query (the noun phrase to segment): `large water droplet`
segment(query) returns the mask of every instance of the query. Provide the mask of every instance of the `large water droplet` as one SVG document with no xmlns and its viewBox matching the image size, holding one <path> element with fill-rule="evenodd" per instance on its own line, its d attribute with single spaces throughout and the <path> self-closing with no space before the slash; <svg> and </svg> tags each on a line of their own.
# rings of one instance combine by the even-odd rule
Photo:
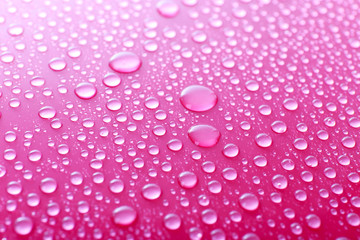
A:
<svg viewBox="0 0 360 240">
<path fill-rule="evenodd" d="M 60 58 L 54 58 L 50 60 L 49 65 L 50 69 L 51 69 L 55 71 L 61 71 L 65 69 L 67 65 L 64 59 Z"/>
<path fill-rule="evenodd" d="M 321 220 L 317 215 L 313 214 L 310 214 L 306 216 L 306 221 L 308 226 L 313 229 L 317 229 L 320 228 L 321 224 Z"/>
<path fill-rule="evenodd" d="M 130 52 L 119 52 L 111 57 L 109 64 L 110 68 L 115 71 L 121 73 L 131 73 L 136 71 L 140 68 L 142 63 L 139 57 L 139 56 L 134 53 Z"/>
<path fill-rule="evenodd" d="M 27 235 L 32 231 L 33 227 L 33 221 L 28 217 L 24 216 L 16 219 L 14 223 L 14 231 L 19 235 L 23 236 Z"/>
<path fill-rule="evenodd" d="M 189 110 L 197 112 L 202 112 L 207 111 L 213 108 L 216 104 L 218 100 L 218 99 L 215 93 L 210 89 L 206 87 L 198 85 L 192 85 L 187 87 L 181 92 L 181 94 L 180 101 L 183 106 Z"/>
<path fill-rule="evenodd" d="M 176 230 L 180 228 L 181 224 L 181 219 L 177 214 L 169 213 L 171 214 L 167 214 L 164 218 L 164 224 L 167 229 L 172 230 Z"/>
<path fill-rule="evenodd" d="M 255 138 L 255 140 L 258 146 L 261 147 L 266 148 L 271 146 L 272 144 L 272 138 L 268 135 L 264 133 L 262 133 L 258 134 Z"/>
<path fill-rule="evenodd" d="M 162 16 L 170 18 L 175 17 L 178 13 L 180 9 L 178 4 L 174 1 L 170 0 L 161 0 L 163 1 L 159 1 L 156 5 L 157 10 Z"/>
<path fill-rule="evenodd" d="M 254 194 L 250 193 L 244 193 L 239 199 L 241 207 L 248 211 L 255 211 L 259 206 L 259 201 L 257 197 Z"/>
<path fill-rule="evenodd" d="M 96 95 L 97 91 L 96 87 L 92 83 L 88 83 L 84 82 L 86 83 L 81 83 L 76 86 L 75 91 L 76 96 L 77 96 L 82 99 L 90 99 L 94 97 Z"/>
<path fill-rule="evenodd" d="M 180 173 L 180 174 L 178 178 L 179 183 L 181 187 L 188 189 L 194 188 L 197 184 L 198 180 L 197 176 L 193 173 L 188 171 L 187 171 Z"/>
<path fill-rule="evenodd" d="M 38 114 L 41 118 L 45 119 L 49 119 L 54 118 L 56 114 L 56 110 L 53 107 L 49 106 L 44 106 L 46 107 L 42 107 L 39 111 Z"/>
<path fill-rule="evenodd" d="M 132 207 L 128 206 L 122 206 L 117 208 L 112 212 L 114 223 L 120 226 L 128 226 L 134 223 L 137 217 L 137 213 Z"/>
<path fill-rule="evenodd" d="M 188 132 L 189 137 L 194 144 L 201 147 L 207 147 L 207 148 L 215 146 L 218 142 L 220 138 L 221 135 L 219 131 L 215 127 L 208 125 L 195 125 L 190 128 Z"/>
<path fill-rule="evenodd" d="M 55 179 L 51 178 L 46 178 L 42 180 L 40 184 L 40 188 L 43 193 L 45 193 L 49 194 L 55 192 L 55 191 L 57 188 L 57 183 Z"/>
<path fill-rule="evenodd" d="M 146 184 L 142 189 L 142 194 L 145 199 L 150 200 L 154 200 L 159 198 L 161 194 L 161 188 L 156 184 Z"/>
</svg>

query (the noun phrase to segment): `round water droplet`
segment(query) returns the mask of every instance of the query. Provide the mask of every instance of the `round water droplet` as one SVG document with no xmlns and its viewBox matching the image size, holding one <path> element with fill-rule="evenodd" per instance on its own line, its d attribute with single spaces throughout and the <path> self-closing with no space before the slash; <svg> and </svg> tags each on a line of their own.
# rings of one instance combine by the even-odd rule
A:
<svg viewBox="0 0 360 240">
<path fill-rule="evenodd" d="M 344 137 L 341 141 L 342 145 L 345 147 L 350 149 L 355 147 L 356 143 L 353 137 L 349 136 Z"/>
<path fill-rule="evenodd" d="M 214 210 L 210 209 L 207 209 L 205 210 L 201 213 L 201 217 L 203 222 L 208 225 L 211 225 L 216 223 L 218 218 L 217 214 Z"/>
<path fill-rule="evenodd" d="M 172 230 L 176 230 L 180 228 L 181 224 L 181 219 L 177 214 L 169 213 L 171 214 L 167 214 L 164 218 L 164 224 L 167 229 Z"/>
<path fill-rule="evenodd" d="M 261 147 L 266 148 L 271 146 L 272 144 L 272 138 L 268 135 L 264 133 L 262 133 L 258 134 L 255 138 L 255 140 L 258 146 Z"/>
<path fill-rule="evenodd" d="M 222 172 L 223 177 L 227 180 L 232 181 L 236 179 L 238 175 L 236 170 L 233 168 L 225 168 Z"/>
<path fill-rule="evenodd" d="M 105 86 L 113 88 L 119 86 L 121 82 L 121 78 L 117 75 L 113 73 L 108 73 L 103 79 L 103 83 Z"/>
<path fill-rule="evenodd" d="M 156 184 L 146 184 L 142 189 L 142 195 L 145 199 L 150 200 L 155 200 L 159 198 L 161 194 L 161 188 Z"/>
<path fill-rule="evenodd" d="M 30 84 L 35 87 L 40 87 L 44 85 L 45 83 L 45 79 L 41 77 L 35 77 L 30 80 Z"/>
<path fill-rule="evenodd" d="M 208 125 L 195 125 L 190 128 L 188 132 L 189 137 L 192 142 L 196 145 L 202 147 L 207 147 L 207 148 L 215 146 L 219 141 L 221 135 L 219 131 L 215 127 Z"/>
<path fill-rule="evenodd" d="M 91 83 L 81 83 L 76 86 L 75 91 L 76 96 L 82 99 L 90 99 L 94 97 L 96 95 L 97 91 L 96 87 Z"/>
<path fill-rule="evenodd" d="M 24 28 L 22 26 L 18 25 L 10 25 L 8 29 L 7 30 L 8 33 L 12 36 L 19 36 L 23 34 L 24 30 Z"/>
<path fill-rule="evenodd" d="M 239 148 L 234 144 L 227 144 L 224 148 L 223 150 L 223 154 L 227 157 L 229 158 L 233 158 L 237 156 L 238 156 L 239 152 Z"/>
<path fill-rule="evenodd" d="M 28 155 L 28 159 L 33 162 L 37 162 L 37 161 L 41 160 L 42 154 L 39 150 L 34 150 L 30 151 Z"/>
<path fill-rule="evenodd" d="M 302 138 L 299 138 L 295 139 L 293 143 L 294 147 L 298 150 L 306 150 L 308 146 L 308 144 L 306 140 Z"/>
<path fill-rule="evenodd" d="M 258 91 L 260 86 L 259 86 L 258 82 L 257 82 L 253 80 L 248 80 L 250 81 L 247 81 L 245 85 L 246 85 L 246 89 L 249 91 L 254 92 Z"/>
<path fill-rule="evenodd" d="M 122 105 L 119 99 L 115 98 L 111 98 L 113 99 L 109 99 L 106 104 L 107 109 L 109 109 L 111 111 L 117 111 L 121 109 Z"/>
<path fill-rule="evenodd" d="M 181 187 L 188 189 L 194 188 L 197 184 L 198 180 L 197 176 L 193 173 L 188 171 L 187 171 L 180 173 L 180 174 L 178 178 L 179 183 Z"/>
<path fill-rule="evenodd" d="M 298 104 L 297 101 L 291 98 L 287 98 L 289 99 L 285 99 L 283 103 L 284 108 L 290 111 L 294 111 L 298 108 Z"/>
<path fill-rule="evenodd" d="M 124 187 L 124 182 L 122 180 L 118 179 L 114 179 L 110 181 L 109 188 L 112 193 L 119 193 L 123 192 L 125 185 Z"/>
<path fill-rule="evenodd" d="M 122 206 L 117 208 L 112 212 L 114 223 L 120 226 L 128 226 L 134 223 L 137 217 L 137 213 L 132 207 L 128 206 Z"/>
<path fill-rule="evenodd" d="M 242 240 L 260 240 L 260 238 L 257 234 L 253 233 L 249 233 L 245 234 L 242 238 Z"/>
<path fill-rule="evenodd" d="M 154 97 L 150 97 L 146 99 L 145 102 L 145 106 L 149 109 L 155 109 L 159 107 L 159 103 L 160 104 L 158 99 Z"/>
<path fill-rule="evenodd" d="M 259 201 L 257 197 L 254 194 L 250 193 L 244 193 L 239 199 L 241 207 L 248 211 L 255 211 L 259 206 Z"/>
<path fill-rule="evenodd" d="M 190 111 L 201 112 L 207 111 L 213 108 L 216 104 L 218 100 L 218 99 L 215 93 L 210 89 L 206 87 L 198 85 L 192 85 L 187 87 L 181 92 L 180 101 L 183 106 Z"/>
<path fill-rule="evenodd" d="M 49 194 L 55 192 L 55 191 L 57 188 L 57 183 L 55 179 L 51 178 L 46 178 L 42 180 L 40 184 L 40 188 L 43 193 L 45 193 Z"/>
<path fill-rule="evenodd" d="M 272 183 L 275 188 L 279 189 L 283 189 L 287 188 L 288 184 L 288 182 L 285 176 L 278 174 L 279 175 L 275 175 L 272 179 Z"/>
<path fill-rule="evenodd" d="M 306 216 L 306 221 L 308 226 L 313 229 L 317 229 L 320 228 L 321 224 L 321 220 L 317 215 L 313 214 L 310 214 Z"/>
<path fill-rule="evenodd" d="M 15 196 L 20 194 L 22 191 L 22 186 L 20 182 L 12 181 L 10 182 L 9 182 L 7 186 L 7 190 L 8 194 Z"/>
<path fill-rule="evenodd" d="M 121 73 L 131 73 L 136 71 L 140 68 L 142 63 L 139 57 L 139 56 L 134 53 L 130 52 L 119 52 L 111 57 L 109 64 L 110 68 L 115 71 Z"/>
<path fill-rule="evenodd" d="M 163 1 L 159 1 L 156 5 L 157 10 L 159 13 L 161 15 L 165 17 L 171 18 L 176 16 L 179 12 L 180 9 L 178 4 L 175 1 L 171 0 L 161 0 Z"/>
<path fill-rule="evenodd" d="M 39 111 L 38 114 L 41 118 L 46 119 L 50 119 L 55 117 L 56 113 L 56 112 L 55 108 L 54 108 L 50 106 L 44 106 L 46 107 L 42 107 Z"/>
<path fill-rule="evenodd" d="M 181 140 L 177 139 L 173 139 L 169 141 L 167 145 L 170 150 L 176 152 L 181 150 L 183 146 L 183 144 Z"/>
<path fill-rule="evenodd" d="M 358 227 L 360 224 L 360 218 L 358 214 L 354 213 L 349 213 L 348 215 L 347 213 L 346 220 L 348 223 L 350 225 L 354 227 Z"/>
<path fill-rule="evenodd" d="M 33 228 L 33 221 L 28 217 L 24 216 L 16 219 L 14 223 L 14 231 L 19 235 L 24 236 L 30 234 Z"/>
<path fill-rule="evenodd" d="M 282 134 L 280 133 L 285 133 L 287 129 L 287 125 L 282 121 L 274 121 L 271 125 L 272 130 L 276 133 Z"/>
<path fill-rule="evenodd" d="M 49 64 L 48 64 L 50 68 L 51 69 L 55 71 L 61 71 L 65 69 L 67 65 L 64 59 L 60 58 L 52 58 L 54 59 L 50 60 Z"/>
</svg>

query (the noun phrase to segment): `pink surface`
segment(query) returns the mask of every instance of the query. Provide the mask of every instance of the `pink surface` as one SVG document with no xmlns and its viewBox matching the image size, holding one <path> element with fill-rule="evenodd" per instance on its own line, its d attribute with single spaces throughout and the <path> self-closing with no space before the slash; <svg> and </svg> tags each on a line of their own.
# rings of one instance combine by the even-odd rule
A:
<svg viewBox="0 0 360 240">
<path fill-rule="evenodd" d="M 0 238 L 5 239 L 321 239 L 360 239 L 359 144 L 359 96 L 360 2 L 350 0 L 333 1 L 231 0 L 167 0 L 163 1 L 141 0 L 125 1 L 86 0 L 62 1 L 15 0 L 0 2 L 0 99 L 1 103 L 0 136 Z"/>
</svg>

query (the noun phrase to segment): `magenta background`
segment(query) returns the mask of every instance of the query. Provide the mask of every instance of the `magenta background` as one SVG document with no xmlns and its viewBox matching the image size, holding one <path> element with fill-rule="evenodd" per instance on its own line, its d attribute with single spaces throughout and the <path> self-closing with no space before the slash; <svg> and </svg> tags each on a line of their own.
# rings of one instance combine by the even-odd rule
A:
<svg viewBox="0 0 360 240">
<path fill-rule="evenodd" d="M 0 52 L 10 51 L 15 57 L 14 63 L 0 63 L 1 93 L 1 138 L 0 151 L 15 149 L 18 157 L 12 161 L 0 160 L 8 172 L 0 180 L 0 236 L 9 239 L 18 237 L 13 230 L 13 223 L 17 217 L 24 215 L 33 219 L 34 229 L 28 238 L 39 239 L 48 233 L 56 239 L 73 239 L 78 237 L 78 230 L 82 228 L 89 240 L 99 228 L 106 240 L 111 232 L 117 232 L 112 238 L 145 238 L 146 233 L 151 232 L 151 239 L 188 239 L 190 227 L 198 227 L 203 231 L 204 239 L 211 239 L 210 232 L 215 229 L 223 229 L 229 239 L 241 238 L 245 233 L 254 232 L 262 239 L 277 239 L 280 235 L 287 239 L 296 239 L 289 226 L 296 221 L 303 227 L 302 239 L 335 239 L 342 236 L 355 239 L 360 236 L 359 227 L 351 227 L 346 220 L 346 215 L 351 212 L 359 213 L 359 209 L 351 205 L 350 198 L 359 195 L 359 183 L 352 183 L 346 178 L 349 173 L 358 171 L 359 148 L 346 149 L 341 143 L 342 137 L 351 136 L 359 142 L 358 130 L 349 126 L 348 119 L 359 116 L 358 49 L 350 47 L 349 39 L 359 38 L 359 3 L 355 1 L 275 1 L 271 3 L 236 1 L 200 1 L 195 7 L 187 7 L 179 1 L 180 13 L 174 18 L 163 18 L 155 9 L 155 1 L 38 1 L 33 2 L 11 1 L 1 3 L 0 14 L 5 20 L 0 26 Z M 102 78 L 112 70 L 108 66 L 109 57 L 120 51 L 132 51 L 142 57 L 142 67 L 134 73 L 121 75 L 121 85 L 110 90 L 103 85 Z M 204 113 L 189 112 L 179 103 L 180 90 L 191 84 L 205 85 L 212 89 L 219 98 L 216 108 Z M 196 147 L 187 137 L 187 130 L 196 123 L 209 124 L 218 128 L 223 136 L 215 147 L 207 149 Z M 131 205 L 138 213 L 136 224 L 123 228 L 114 225 L 111 216 L 112 210 L 121 205 Z M 106 176 L 103 184 L 92 183 L 93 169 L 88 165 L 97 150 L 104 150 L 107 156 L 100 171 Z M 143 49 L 147 18 L 159 22 L 154 40 L 160 46 L 153 54 Z M 94 78 L 98 93 L 92 100 L 81 100 L 74 95 L 74 88 L 78 83 L 85 82 Z M 38 111 L 43 106 L 54 106 L 63 125 L 59 130 L 51 129 L 50 121 L 39 118 Z M 244 211 L 237 202 L 240 195 L 247 192 L 255 194 L 260 200 L 260 207 L 252 213 Z M 182 171 L 194 171 L 200 180 L 194 189 L 181 189 L 176 178 Z M 162 196 L 154 201 L 145 200 L 141 195 L 141 189 L 147 182 L 161 185 Z M 145 98 L 153 96 L 160 100 L 159 108 L 167 113 L 167 119 L 161 122 L 154 117 L 155 111 L 144 107 Z M 163 217 L 169 213 L 177 213 L 183 221 L 180 230 L 170 231 L 163 227 Z M 51 176 L 59 183 L 56 193 L 45 195 L 39 189 L 40 180 Z M 255 135 L 266 132 L 274 139 L 271 147 L 263 150 L 254 143 Z M 201 212 L 209 207 L 218 213 L 218 223 L 208 226 L 201 221 Z M 54 56 L 64 58 L 68 67 L 62 72 L 54 72 L 47 65 Z M 226 158 L 221 151 L 227 143 L 235 143 L 240 149 L 240 155 L 233 159 Z M 276 190 L 270 181 L 276 173 L 288 177 L 288 187 L 284 190 Z M 113 194 L 108 189 L 109 181 L 118 177 L 126 183 L 123 193 Z M 312 230 L 306 225 L 305 216 L 311 213 L 318 215 L 322 222 L 320 229 Z M 21 195 L 12 196 L 7 193 L 6 187 L 9 181 L 20 181 L 23 187 Z M 58 202 L 62 208 L 58 217 L 48 217 L 46 211 L 48 202 Z M 208 39 L 203 43 L 195 43 L 190 35 L 202 25 Z M 232 167 L 238 171 L 238 178 L 231 183 L 221 176 L 222 169 Z M 115 113 L 106 109 L 106 100 L 117 97 L 122 103 L 122 108 Z M 65 216 L 72 216 L 76 221 L 75 230 L 69 232 L 62 229 L 61 222 Z M 289 129 L 283 134 L 276 134 L 271 129 L 271 123 L 276 120 L 284 121 Z M 210 194 L 206 184 L 212 180 L 219 180 L 224 188 L 220 194 Z M 28 193 L 38 193 L 41 198 L 40 206 L 34 208 L 27 206 L 26 199 Z M 170 49 L 174 42 L 193 51 L 193 57 L 188 59 L 181 57 L 181 52 Z M 72 171 L 81 171 L 84 176 L 83 184 L 75 187 L 69 182 Z M 300 108 L 290 113 L 282 104 L 287 97 L 297 99 Z M 181 139 L 184 146 L 180 152 L 172 152 L 165 145 L 172 139 Z M 24 34 L 16 37 L 8 35 L 7 30 L 12 23 L 24 26 Z M 295 150 L 292 143 L 298 137 L 307 139 L 309 147 L 304 151 Z M 239 20 L 232 15 L 232 10 L 237 4 L 247 10 L 247 16 Z M 42 153 L 41 161 L 34 163 L 27 159 L 28 152 L 38 148 Z M 77 203 L 85 199 L 91 206 L 88 214 L 77 213 Z M 263 154 L 268 160 L 268 165 L 262 169 L 254 165 L 253 158 Z M 296 163 L 293 171 L 285 171 L 280 164 L 284 158 L 290 158 Z M 214 173 L 204 173 L 200 164 L 210 160 L 217 166 Z M 82 55 L 74 60 L 66 55 L 68 47 L 81 48 Z M 43 87 L 32 87 L 29 82 L 34 75 L 47 79 Z M 309 154 L 318 158 L 319 166 L 311 169 L 303 161 Z M 168 131 L 163 137 L 156 137 L 152 132 L 152 127 L 162 124 Z M 247 80 L 257 80 L 261 87 L 255 92 L 248 91 L 245 86 Z M 242 222 L 234 223 L 229 220 L 229 214 L 233 209 L 242 213 Z M 17 139 L 13 144 L 5 142 L 3 136 L 9 130 L 16 131 Z M 301 203 L 295 199 L 294 192 L 300 189 L 307 191 L 307 200 Z M 315 179 L 310 183 L 304 182 L 299 175 L 306 170 L 312 172 Z M 350 166 L 341 166 L 336 160 L 343 153 L 351 158 Z M 336 171 L 337 177 L 329 180 L 322 171 L 331 165 Z M 273 112 L 268 116 L 261 115 L 257 108 L 264 104 L 271 106 Z M 345 190 L 341 195 L 334 194 L 330 188 L 333 183 L 340 183 Z M 209 197 L 210 205 L 204 208 L 198 204 L 198 197 L 203 194 Z M 168 39 L 162 35 L 166 26 L 176 31 L 176 38 Z M 10 213 L 4 208 L 9 199 L 17 201 L 17 209 Z M 325 142 L 318 139 L 315 132 L 323 129 L 331 135 Z M 235 61 L 235 68 L 225 69 L 221 60 L 228 57 Z M 138 157 L 145 159 L 145 165 L 141 170 L 133 167 L 133 160 Z M 71 151 L 64 156 L 57 153 L 59 144 L 67 144 Z M 125 144 L 120 146 L 114 144 L 114 133 L 125 136 Z M 24 134 L 28 131 L 34 134 L 29 148 L 24 146 Z M 281 193 L 282 202 L 278 204 L 272 202 L 269 195 L 274 192 Z M 211 17 L 222 19 L 223 25 L 218 28 L 212 27 L 209 23 Z M 201 47 L 217 42 L 211 54 L 202 54 Z M 291 221 L 283 215 L 284 208 L 292 208 L 296 215 Z M 94 120 L 96 125 L 90 129 L 82 127 L 82 121 L 87 118 Z M 22 105 L 14 110 L 8 103 L 11 98 L 19 98 Z M 326 117 L 334 117 L 337 126 L 331 128 L 323 124 Z M 190 158 L 192 150 L 199 150 L 203 155 L 199 162 Z M 148 148 L 152 145 L 158 146 L 161 152 L 156 156 L 149 155 Z M 137 109 L 145 115 L 142 121 L 133 120 L 131 116 Z M 120 111 L 128 117 L 125 123 L 116 122 L 116 116 Z M 168 161 L 172 166 L 171 172 L 162 172 L 161 163 Z M 99 137 L 100 127 L 106 127 L 110 132 L 108 138 Z M 297 123 L 305 123 L 309 130 L 302 134 L 296 128 Z M 86 132 L 87 139 L 84 143 L 75 139 L 78 132 Z M 319 197 L 319 189 L 328 189 L 330 196 L 326 199 Z M 25 43 L 27 49 L 20 51 L 13 47 L 17 41 Z M 241 121 L 248 121 L 252 128 L 245 132 L 240 126 Z M 25 170 L 33 171 L 33 178 L 27 181 L 23 176 Z M 28 89 L 35 94 L 34 99 L 26 99 L 23 94 Z M 312 103 L 314 99 L 322 100 L 323 106 L 317 110 Z M 337 107 L 335 113 L 327 110 L 326 103 L 334 103 Z M 66 94 L 60 94 L 57 89 L 61 83 L 69 90 Z M 39 44 L 47 45 L 48 49 L 44 54 L 36 50 Z M 138 129 L 132 133 L 126 129 L 129 123 L 135 123 Z M 14 170 L 15 161 L 23 162 L 24 170 Z M 181 197 L 189 199 L 189 207 L 180 206 Z M 237 76 L 240 80 L 239 85 L 230 84 L 230 78 Z M 43 40 L 34 40 L 33 35 L 40 32 L 45 36 Z M 46 87 L 54 93 L 47 98 L 42 93 Z M 91 196 L 83 195 L 84 187 L 91 187 Z M 140 140 L 147 144 L 143 151 L 136 146 Z M 123 163 L 117 163 L 114 158 L 118 154 L 124 157 Z M 125 40 L 133 41 L 134 47 L 124 47 Z M 281 23 L 289 23 L 289 30 L 281 30 Z M 345 105 L 338 101 L 339 95 L 348 99 Z M 75 123 L 69 119 L 73 113 L 80 118 Z M 94 198 L 97 191 L 105 198 L 99 201 Z M 264 92 L 273 95 L 271 100 L 264 100 Z M 338 207 L 331 207 L 329 200 L 338 201 Z M 104 116 L 112 117 L 110 123 L 102 122 Z M 148 176 L 150 169 L 157 172 L 157 177 Z M 64 157 L 71 161 L 67 167 L 62 164 Z M 275 220 L 275 227 L 268 226 L 267 220 Z M 47 13 L 47 18 L 42 19 L 37 16 L 42 12 Z M 135 158 L 128 155 L 132 148 L 136 150 Z M 182 67 L 173 66 L 175 61 L 184 62 Z M 245 32 L 248 25 L 254 26 L 253 32 Z M 8 13 L 9 7 L 16 7 L 16 13 Z M 195 19 L 189 18 L 194 11 L 200 16 Z M 103 39 L 108 35 L 115 37 L 111 42 Z M 255 176 L 261 179 L 259 184 L 252 183 Z M 278 38 L 271 38 L 271 31 L 279 34 Z M 142 84 L 139 89 L 132 88 L 133 83 Z M 81 157 L 81 152 L 87 150 L 88 157 Z M 350 107 L 355 111 L 354 115 L 347 114 Z M 20 94 L 11 92 L 17 88 L 22 89 Z M 333 26 L 340 27 L 338 32 L 331 31 Z M 130 166 L 128 171 L 121 170 L 124 165 Z M 49 140 L 55 143 L 54 147 L 48 147 Z M 289 86 L 294 88 L 294 92 L 286 92 Z M 256 39 L 256 33 L 262 33 L 261 39 Z M 169 206 L 163 206 L 163 200 L 169 201 Z M 234 130 L 227 130 L 225 125 L 231 125 Z M 148 134 L 148 139 L 142 139 L 141 134 Z M 56 27 L 48 26 L 52 21 L 56 22 Z M 67 102 L 75 106 L 67 110 Z M 235 36 L 225 36 L 232 30 Z M 230 41 L 237 41 L 235 46 L 230 46 Z M 297 71 L 291 71 L 291 66 L 297 66 Z M 163 91 L 165 96 L 159 96 L 157 91 Z M 68 43 L 66 47 L 60 47 L 62 42 Z M 269 22 L 269 17 L 274 17 L 274 23 Z M 88 24 L 86 29 L 81 28 L 81 24 Z M 277 86 L 280 92 L 271 92 Z M 309 59 L 309 63 L 301 62 L 305 58 Z M 261 62 L 263 66 L 257 67 L 256 62 Z M 90 143 L 94 145 L 93 149 L 87 148 Z M 330 85 L 328 79 L 333 79 L 334 83 Z M 285 48 L 287 56 L 282 59 Z M 130 19 L 121 19 L 128 14 Z M 86 40 L 85 46 L 79 43 Z"/>
</svg>

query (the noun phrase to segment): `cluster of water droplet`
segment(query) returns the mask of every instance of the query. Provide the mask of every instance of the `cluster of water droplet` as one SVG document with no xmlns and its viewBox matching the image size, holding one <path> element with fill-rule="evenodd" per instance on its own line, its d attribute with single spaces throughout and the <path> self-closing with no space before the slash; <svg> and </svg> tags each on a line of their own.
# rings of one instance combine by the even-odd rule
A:
<svg viewBox="0 0 360 240">
<path fill-rule="evenodd" d="M 5 239 L 14 239 L 23 236 L 33 239 L 85 238 L 90 239 L 244 239 L 349 239 L 360 234 L 359 158 L 359 74 L 358 65 L 360 42 L 359 23 L 360 4 L 354 0 L 336 1 L 320 1 L 316 0 L 284 2 L 278 0 L 200 1 L 196 0 L 88 1 L 45 1 L 24 0 L 17 2 L 8 1 L 0 7 L 0 73 L 2 81 L 0 87 L 1 158 L 0 163 L 0 235 Z"/>
</svg>

